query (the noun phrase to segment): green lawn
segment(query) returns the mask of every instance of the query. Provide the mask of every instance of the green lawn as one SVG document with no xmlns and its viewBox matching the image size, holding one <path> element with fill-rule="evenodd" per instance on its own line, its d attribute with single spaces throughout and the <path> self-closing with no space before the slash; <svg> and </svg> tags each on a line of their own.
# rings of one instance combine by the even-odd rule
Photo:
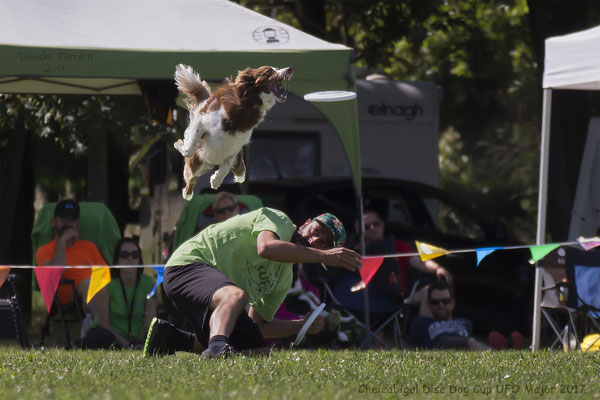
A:
<svg viewBox="0 0 600 400">
<path fill-rule="evenodd" d="M 25 351 L 12 347 L 0 347 L 0 399 L 91 399 L 248 398 L 280 399 L 285 398 L 313 399 L 382 398 L 524 398 L 565 398 L 576 393 L 583 398 L 600 398 L 600 354 L 575 352 L 488 352 L 482 353 L 405 351 L 276 351 L 268 358 L 241 358 L 222 360 L 206 360 L 194 355 L 181 353 L 161 358 L 144 359 L 138 351 Z"/>
</svg>

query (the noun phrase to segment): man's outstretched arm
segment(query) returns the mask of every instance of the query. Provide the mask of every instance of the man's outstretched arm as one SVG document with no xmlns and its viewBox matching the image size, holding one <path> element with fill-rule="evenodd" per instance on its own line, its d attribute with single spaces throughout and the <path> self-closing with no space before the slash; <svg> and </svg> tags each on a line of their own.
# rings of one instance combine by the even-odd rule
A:
<svg viewBox="0 0 600 400">
<path fill-rule="evenodd" d="M 324 250 L 308 247 L 280 240 L 278 236 L 273 232 L 269 231 L 261 231 L 258 236 L 257 241 L 257 248 L 259 256 L 275 261 L 289 263 L 323 263 L 330 266 L 338 266 L 352 271 L 358 269 L 362 266 L 361 259 L 359 254 L 349 249 L 341 247 Z"/>
</svg>

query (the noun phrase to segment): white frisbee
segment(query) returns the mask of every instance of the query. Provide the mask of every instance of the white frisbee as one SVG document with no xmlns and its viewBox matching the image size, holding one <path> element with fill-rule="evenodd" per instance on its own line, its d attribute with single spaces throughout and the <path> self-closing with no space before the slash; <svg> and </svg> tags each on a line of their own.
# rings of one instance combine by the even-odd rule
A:
<svg viewBox="0 0 600 400">
<path fill-rule="evenodd" d="M 321 91 L 319 92 L 315 92 L 304 95 L 304 99 L 307 101 L 316 102 L 334 102 L 351 100 L 356 98 L 356 93 L 348 91 Z"/>
<path fill-rule="evenodd" d="M 294 345 L 298 346 L 304 338 L 308 330 L 313 323 L 320 314 L 321 312 L 325 307 L 325 303 L 323 303 L 318 307 L 316 308 L 302 327 L 297 336 L 295 340 Z"/>
</svg>

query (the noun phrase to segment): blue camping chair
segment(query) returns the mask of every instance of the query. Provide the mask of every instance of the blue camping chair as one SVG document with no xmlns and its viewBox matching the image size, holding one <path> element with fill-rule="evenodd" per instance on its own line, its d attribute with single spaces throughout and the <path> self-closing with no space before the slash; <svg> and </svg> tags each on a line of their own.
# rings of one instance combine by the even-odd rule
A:
<svg viewBox="0 0 600 400">
<path fill-rule="evenodd" d="M 106 205 L 102 203 L 90 202 L 80 202 L 80 229 L 81 239 L 93 242 L 108 265 L 112 265 L 114 248 L 121 235 L 120 230 L 114 217 Z M 71 341 L 66 322 L 80 322 L 84 319 L 82 301 L 78 295 L 73 281 L 68 279 L 61 279 L 60 285 L 71 285 L 73 293 L 72 302 L 66 305 L 61 305 L 56 294 L 51 310 L 42 329 L 40 345 L 43 345 L 46 336 L 49 332 L 51 322 L 57 312 L 65 334 L 66 348 L 71 348 Z M 56 203 L 48 203 L 39 211 L 31 234 L 33 254 L 33 265 L 36 265 L 35 255 L 39 247 L 55 238 L 51 223 Z M 68 319 L 64 316 L 70 309 L 74 311 L 76 315 L 75 319 Z M 38 289 L 36 280 L 33 286 Z"/>
</svg>

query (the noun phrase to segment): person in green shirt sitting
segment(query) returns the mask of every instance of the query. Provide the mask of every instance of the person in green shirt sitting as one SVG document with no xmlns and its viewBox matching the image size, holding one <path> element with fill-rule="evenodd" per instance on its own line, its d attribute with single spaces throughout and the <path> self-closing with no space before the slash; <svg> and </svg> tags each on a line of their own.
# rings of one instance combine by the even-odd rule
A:
<svg viewBox="0 0 600 400">
<path fill-rule="evenodd" d="M 111 282 L 96 294 L 97 314 L 91 328 L 82 339 L 80 347 L 89 349 L 108 348 L 126 348 L 131 347 L 141 349 L 149 326 L 152 320 L 156 315 L 156 296 L 146 299 L 147 294 L 151 291 L 154 285 L 154 281 L 150 276 L 143 274 L 143 268 L 111 268 Z M 113 258 L 118 266 L 129 265 L 143 265 L 140 247 L 133 238 L 122 238 L 116 244 Z"/>
<path fill-rule="evenodd" d="M 361 257 L 355 252 L 342 246 L 347 234 L 339 219 L 328 213 L 309 220 L 297 229 L 288 216 L 278 210 L 264 207 L 254 211 L 233 217 L 208 227 L 176 249 L 165 267 L 163 286 L 165 293 L 194 329 L 194 333 L 182 331 L 166 321 L 155 319 L 151 323 L 144 348 L 144 356 L 172 354 L 176 351 L 193 351 L 208 357 L 229 356 L 242 350 L 258 353 L 266 351 L 265 338 L 285 337 L 297 334 L 307 318 L 291 321 L 274 319 L 274 314 L 285 298 L 292 283 L 292 263 L 319 263 L 354 270 L 361 268 Z M 323 325 L 323 320 L 318 317 L 307 333 L 318 333 Z"/>
</svg>

